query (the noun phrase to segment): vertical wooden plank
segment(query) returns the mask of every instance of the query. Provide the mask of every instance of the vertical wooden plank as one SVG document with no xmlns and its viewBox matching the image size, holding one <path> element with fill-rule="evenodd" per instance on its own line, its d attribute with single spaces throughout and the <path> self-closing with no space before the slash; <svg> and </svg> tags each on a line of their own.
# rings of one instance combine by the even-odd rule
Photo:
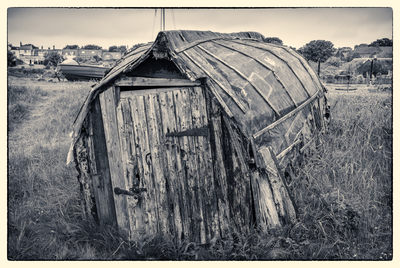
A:
<svg viewBox="0 0 400 268">
<path fill-rule="evenodd" d="M 240 217 L 242 219 L 241 224 L 242 228 L 247 230 L 250 225 L 251 215 L 250 211 L 251 205 L 251 201 L 250 203 L 248 197 L 250 194 L 250 182 L 248 164 L 245 159 L 244 153 L 244 149 L 241 143 L 237 132 L 233 129 L 231 125 L 231 121 L 224 119 L 226 125 L 230 134 L 231 140 L 233 147 L 234 151 L 232 157 L 235 162 L 234 166 L 237 170 L 235 173 L 238 175 L 236 179 L 235 186 L 238 190 L 235 199 L 238 203 L 237 205 L 239 209 Z"/>
<path fill-rule="evenodd" d="M 219 218 L 220 216 L 218 208 L 217 187 L 216 183 L 220 180 L 219 177 L 224 176 L 226 181 L 226 175 L 224 165 L 222 161 L 216 161 L 216 153 L 220 140 L 216 141 L 216 133 L 215 131 L 216 127 L 213 121 L 213 117 L 218 110 L 213 103 L 212 95 L 203 86 L 202 90 L 206 100 L 204 115 L 206 121 L 209 127 L 209 136 L 206 143 L 204 144 L 207 148 L 207 156 L 209 160 L 207 163 L 207 167 L 209 171 L 209 179 L 205 185 L 205 192 L 206 196 L 205 203 L 206 203 L 205 207 L 207 212 L 205 215 L 207 219 L 207 228 L 209 232 L 207 236 L 213 239 L 221 236 L 221 231 Z"/>
<path fill-rule="evenodd" d="M 182 203 L 180 200 L 179 181 L 183 178 L 178 177 L 177 166 L 177 137 L 166 137 L 166 134 L 172 132 L 176 132 L 176 128 L 173 98 L 173 92 L 165 92 L 159 94 L 160 111 L 162 120 L 162 131 L 164 136 L 164 140 L 163 144 L 165 152 L 165 164 L 166 162 L 165 172 L 168 173 L 168 183 L 169 187 L 168 198 L 168 202 L 172 208 L 170 212 L 171 221 L 170 224 L 173 228 L 173 233 L 175 237 L 180 238 L 182 235 L 182 221 L 180 211 L 180 204 Z"/>
<path fill-rule="evenodd" d="M 124 177 L 125 175 L 127 188 L 130 189 L 137 185 L 140 177 L 138 166 L 138 162 L 136 158 L 136 150 L 134 143 L 135 138 L 133 132 L 133 125 L 129 101 L 125 99 L 121 99 L 117 109 L 117 117 L 119 128 L 119 132 L 123 163 Z M 126 196 L 128 205 L 128 211 L 126 212 L 130 220 L 131 239 L 134 240 L 137 234 L 144 232 L 144 228 L 141 202 L 142 204 L 141 195 L 138 197 L 130 196 Z"/>
<path fill-rule="evenodd" d="M 126 189 L 126 185 L 122 167 L 122 161 L 119 140 L 119 136 L 117 124 L 116 111 L 115 102 L 116 104 L 115 93 L 115 87 L 111 87 L 100 94 L 100 103 L 104 128 L 107 151 L 111 180 L 112 188 L 118 187 L 122 189 Z M 120 230 L 128 235 L 130 234 L 130 223 L 126 213 L 128 208 L 126 198 L 124 195 L 118 195 L 114 194 L 114 199 L 117 222 Z"/>
<path fill-rule="evenodd" d="M 137 128 L 138 122 L 137 117 L 136 106 L 132 104 L 135 100 L 130 99 L 132 98 L 127 98 L 125 102 L 121 103 L 124 105 L 124 118 L 126 118 L 126 122 L 129 135 L 130 143 L 130 153 L 132 154 L 132 158 L 137 167 L 137 178 L 139 181 L 139 188 L 146 188 L 144 174 L 144 170 L 142 158 L 142 149 L 140 145 L 140 140 L 138 126 Z M 147 197 L 147 192 L 143 192 L 136 206 L 133 210 L 135 221 L 135 227 L 136 232 L 140 234 L 147 233 L 151 233 L 149 228 L 148 219 L 146 211 Z"/>
<path fill-rule="evenodd" d="M 229 223 L 230 219 L 229 214 L 229 208 L 227 202 L 224 200 L 227 200 L 227 176 L 223 158 L 223 148 L 221 140 L 222 134 L 222 128 L 221 115 L 218 109 L 216 104 L 212 103 L 211 106 L 210 119 L 212 128 L 210 132 L 210 138 L 212 146 L 213 151 L 214 167 L 214 191 L 216 196 L 217 212 L 213 216 L 214 220 L 212 225 L 214 230 L 218 230 L 221 237 L 225 237 L 229 231 Z M 218 220 L 215 218 L 218 217 Z"/>
<path fill-rule="evenodd" d="M 82 202 L 82 211 L 86 218 L 93 218 L 95 211 L 95 205 L 92 199 L 94 196 L 91 180 L 90 167 L 90 155 L 88 155 L 88 147 L 87 134 L 80 136 L 76 143 L 74 147 L 74 155 L 75 153 L 78 165 L 77 168 L 79 172 L 78 180 L 80 184 L 80 190 Z"/>
<path fill-rule="evenodd" d="M 185 168 L 186 176 L 185 181 L 187 184 L 187 188 L 186 195 L 189 201 L 187 205 L 188 207 L 190 218 L 190 229 L 189 236 L 192 241 L 199 242 L 200 238 L 200 223 L 201 221 L 199 213 L 198 203 L 196 197 L 197 192 L 196 181 L 198 176 L 197 172 L 198 168 L 196 160 L 196 149 L 194 143 L 194 136 L 182 136 L 184 137 L 179 137 L 181 145 L 181 150 L 183 150 L 183 157 L 185 160 Z M 180 119 L 181 124 L 177 126 L 177 131 L 184 131 L 192 128 L 191 101 L 189 92 L 192 88 L 180 88 L 180 94 L 176 95 L 176 101 L 177 115 Z"/>
<path fill-rule="evenodd" d="M 271 188 L 266 175 L 260 174 L 258 170 L 256 170 L 251 173 L 251 182 L 252 186 L 255 209 L 256 215 L 257 225 L 261 227 L 262 230 L 266 231 L 270 228 L 280 227 L 281 225 L 275 203 Z"/>
<path fill-rule="evenodd" d="M 179 145 L 178 157 L 180 165 L 181 166 L 177 168 L 180 172 L 180 183 L 181 193 L 183 201 L 180 205 L 182 222 L 183 224 L 183 233 L 185 238 L 190 238 L 193 233 L 194 226 L 192 224 L 193 216 L 192 203 L 193 201 L 191 197 L 192 193 L 190 191 L 189 184 L 191 183 L 188 181 L 193 179 L 193 174 L 191 174 L 190 164 L 189 159 L 190 155 L 190 151 L 187 137 L 183 136 L 184 137 L 178 137 Z M 187 102 L 186 94 L 179 90 L 175 90 L 173 95 L 174 99 L 175 112 L 176 120 L 176 130 L 179 131 L 188 130 L 188 123 L 185 116 L 185 107 L 188 103 Z"/>
<path fill-rule="evenodd" d="M 142 200 L 143 220 L 145 227 L 146 234 L 156 234 L 158 230 L 158 212 L 156 208 L 157 201 L 156 198 L 156 194 L 153 180 L 151 167 L 152 163 L 150 148 L 148 138 L 148 134 L 146 114 L 143 96 L 132 96 L 130 99 L 130 104 L 134 126 L 135 142 L 137 158 L 141 176 L 140 179 L 140 187 L 148 190 L 142 194 L 143 198 Z"/>
<path fill-rule="evenodd" d="M 225 166 L 227 174 L 227 199 L 223 200 L 228 204 L 231 218 L 232 222 L 236 228 L 241 228 L 243 225 L 243 220 L 242 216 L 240 212 L 240 201 L 242 193 L 242 186 L 240 181 L 242 176 L 240 167 L 239 166 L 236 155 L 235 148 L 233 144 L 232 130 L 229 121 L 223 118 L 222 123 L 222 140 L 224 159 Z"/>
<path fill-rule="evenodd" d="M 108 161 L 107 151 L 101 110 L 99 98 L 95 98 L 92 110 L 90 114 L 89 135 L 88 143 L 90 150 L 92 183 L 95 196 L 97 212 L 100 224 L 104 224 L 117 225 L 117 221 L 115 211 L 115 207 L 111 182 L 111 179 Z"/>
<path fill-rule="evenodd" d="M 294 222 L 296 218 L 296 212 L 283 180 L 279 173 L 279 170 L 277 166 L 277 162 L 274 155 L 273 150 L 269 147 L 264 147 L 258 150 L 264 161 L 266 170 L 268 174 L 269 183 L 270 183 L 276 206 L 277 206 L 278 213 L 282 219 L 286 222 Z"/>
<path fill-rule="evenodd" d="M 147 120 L 148 131 L 149 139 L 149 144 L 151 153 L 152 165 L 151 164 L 157 203 L 156 204 L 158 212 L 159 220 L 158 218 L 159 229 L 158 229 L 160 233 L 167 234 L 169 229 L 168 222 L 168 207 L 166 199 L 166 188 L 164 171 L 163 162 L 163 158 L 160 154 L 160 137 L 159 124 L 162 124 L 161 119 L 159 112 L 159 106 L 156 94 L 151 94 L 144 96 Z"/>
<path fill-rule="evenodd" d="M 206 140 L 208 140 L 208 137 L 200 136 L 191 137 L 195 150 L 195 159 L 194 159 L 197 163 L 197 167 L 196 188 L 195 195 L 198 206 L 199 213 L 200 235 L 200 242 L 204 244 L 207 240 L 206 236 L 206 222 L 207 218 L 206 216 L 207 212 L 208 211 L 204 210 L 205 205 L 204 198 L 205 190 L 204 186 L 207 185 L 207 180 L 210 180 L 209 174 L 207 171 L 207 163 L 208 159 L 205 151 L 206 149 L 203 145 Z M 192 124 L 193 128 L 198 128 L 206 126 L 204 114 L 202 114 L 205 110 L 205 99 L 201 87 L 195 87 L 190 90 L 191 108 L 192 120 Z M 208 241 L 211 239 L 208 237 Z M 208 229 L 207 233 L 209 233 Z"/>
</svg>

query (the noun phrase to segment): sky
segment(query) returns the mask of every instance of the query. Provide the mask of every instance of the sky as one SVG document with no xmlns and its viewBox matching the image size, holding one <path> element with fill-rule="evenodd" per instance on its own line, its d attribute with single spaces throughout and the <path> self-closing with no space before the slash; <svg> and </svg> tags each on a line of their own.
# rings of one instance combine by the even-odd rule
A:
<svg viewBox="0 0 400 268">
<path fill-rule="evenodd" d="M 261 9 L 249 8 L 247 9 L 166 9 L 166 30 L 208 30 L 220 32 L 256 31 L 267 37 L 279 37 L 284 44 L 298 48 L 313 40 L 327 40 L 332 42 L 335 47 L 350 47 L 362 43 L 370 43 L 380 38 L 387 38 L 392 39 L 392 24 L 393 16 L 391 8 L 283 8 Z M 126 45 L 131 46 L 138 43 L 153 41 L 160 29 L 160 11 L 155 9 L 79 8 L 9 8 L 7 14 L 8 42 L 17 47 L 21 41 L 23 44 L 30 43 L 37 46 L 63 48 L 67 44 L 71 45 L 76 44 L 80 46 L 91 44 L 99 45 L 106 49 L 113 45 Z"/>
</svg>

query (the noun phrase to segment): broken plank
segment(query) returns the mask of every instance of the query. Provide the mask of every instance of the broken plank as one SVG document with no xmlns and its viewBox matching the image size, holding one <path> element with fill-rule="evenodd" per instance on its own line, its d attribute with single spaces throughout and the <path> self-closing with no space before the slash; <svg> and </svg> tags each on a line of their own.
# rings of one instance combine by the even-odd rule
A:
<svg viewBox="0 0 400 268">
<path fill-rule="evenodd" d="M 268 174 L 268 178 L 273 194 L 275 202 L 278 208 L 278 213 L 282 219 L 286 222 L 294 222 L 296 219 L 296 214 L 295 209 L 292 202 L 285 184 L 279 172 L 276 158 L 271 148 L 272 147 L 263 147 L 258 150 L 264 161 L 264 164 Z"/>
<path fill-rule="evenodd" d="M 277 120 L 271 124 L 265 127 L 259 131 L 254 134 L 253 135 L 253 136 L 255 139 L 259 137 L 266 132 L 271 129 L 275 127 L 292 116 L 294 115 L 310 103 L 316 98 L 317 98 L 320 93 L 319 91 L 318 91 L 306 101 L 296 108 L 282 117 Z"/>
</svg>

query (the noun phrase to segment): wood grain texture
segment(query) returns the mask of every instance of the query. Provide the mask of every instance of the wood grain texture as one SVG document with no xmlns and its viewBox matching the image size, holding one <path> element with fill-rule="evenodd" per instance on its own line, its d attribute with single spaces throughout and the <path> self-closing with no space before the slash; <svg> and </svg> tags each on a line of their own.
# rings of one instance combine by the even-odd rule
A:
<svg viewBox="0 0 400 268">
<path fill-rule="evenodd" d="M 136 157 L 136 148 L 134 145 L 135 137 L 133 131 L 133 125 L 130 106 L 128 101 L 122 98 L 117 108 L 117 117 L 119 129 L 121 152 L 123 162 L 122 163 L 127 187 L 126 190 L 131 189 L 140 184 L 140 175 L 138 163 Z M 140 197 L 126 196 L 128 207 L 126 213 L 130 220 L 131 240 L 136 239 L 138 235 L 144 233 L 143 211 L 142 204 L 142 195 L 138 196 Z"/>
<path fill-rule="evenodd" d="M 281 47 L 278 47 L 271 44 L 258 42 L 246 42 L 245 45 L 254 47 L 268 52 L 277 58 L 281 60 L 281 63 L 287 66 L 291 73 L 291 76 L 298 80 L 302 85 L 303 89 L 306 91 L 309 96 L 313 95 L 316 91 L 320 90 L 313 81 L 309 79 L 310 75 L 309 70 L 305 69 L 305 66 L 298 64 L 297 58 L 295 58 L 285 50 Z M 244 44 L 243 41 L 232 41 L 234 42 Z"/>
<path fill-rule="evenodd" d="M 260 136 L 264 133 L 271 129 L 280 124 L 291 117 L 291 116 L 295 115 L 302 109 L 312 102 L 314 99 L 318 97 L 319 93 L 320 92 L 316 92 L 313 96 L 299 106 L 295 109 L 288 113 L 284 116 L 275 121 L 271 124 L 258 131 L 257 133 L 253 134 L 254 139 L 255 138 L 257 138 Z"/>
<path fill-rule="evenodd" d="M 216 72 L 211 64 L 202 58 L 199 54 L 195 54 L 196 52 L 195 50 L 191 50 L 183 52 L 185 56 L 191 60 L 194 65 L 196 65 L 199 70 L 204 73 L 228 95 L 240 109 L 244 114 L 247 110 L 246 105 L 233 91 L 231 87 L 223 77 L 217 72 Z"/>
<path fill-rule="evenodd" d="M 121 94 L 120 108 L 117 109 L 120 127 L 121 146 L 125 148 L 126 152 L 122 154 L 125 162 L 129 162 L 131 158 L 137 158 L 138 168 L 142 174 L 141 182 L 148 190 L 142 203 L 143 217 L 143 223 L 148 226 L 146 232 L 153 233 L 157 232 L 190 239 L 202 243 L 209 241 L 215 231 L 211 227 L 215 210 L 208 211 L 211 206 L 213 189 L 211 184 L 213 180 L 211 148 L 209 142 L 209 135 L 200 136 L 182 135 L 169 135 L 173 133 L 186 133 L 185 131 L 195 128 L 208 128 L 207 110 L 204 92 L 201 87 L 179 87 L 164 91 L 164 90 L 148 92 L 143 91 L 143 95 L 125 93 Z M 134 148 L 130 148 L 132 138 L 136 141 Z M 151 217 L 150 212 L 155 216 Z"/>
<path fill-rule="evenodd" d="M 280 112 L 278 108 L 272 103 L 271 102 L 268 96 L 264 92 L 261 88 L 260 88 L 241 72 L 239 69 L 228 63 L 218 56 L 212 53 L 203 47 L 199 45 L 198 48 L 200 49 L 204 52 L 220 62 L 227 67 L 231 69 L 237 73 L 240 77 L 246 81 L 248 81 L 259 94 L 277 115 L 280 116 Z"/>
<path fill-rule="evenodd" d="M 164 171 L 167 175 L 168 191 L 167 201 L 169 205 L 169 216 L 171 229 L 171 233 L 178 238 L 182 238 L 182 224 L 181 211 L 182 201 L 180 184 L 179 180 L 182 179 L 177 175 L 179 174 L 178 165 L 178 160 L 180 163 L 177 144 L 178 138 L 170 136 L 171 137 L 165 137 L 164 141 L 165 159 L 165 164 Z M 160 112 L 163 132 L 165 134 L 176 131 L 176 125 L 175 110 L 172 91 L 159 95 Z"/>
<path fill-rule="evenodd" d="M 224 162 L 223 150 L 224 150 L 223 144 L 221 139 L 222 137 L 222 116 L 218 109 L 218 105 L 211 103 L 210 112 L 211 133 L 210 133 L 214 164 L 214 192 L 216 200 L 215 205 L 216 203 L 217 208 L 216 209 L 217 213 L 213 215 L 213 229 L 218 231 L 220 237 L 225 237 L 228 235 L 230 226 L 229 227 L 230 220 L 229 209 L 227 199 L 228 194 L 227 191 L 228 186 L 227 179 L 227 175 L 226 168 Z M 215 216 L 218 216 L 218 221 L 216 220 Z"/>
<path fill-rule="evenodd" d="M 278 215 L 283 223 L 293 223 L 296 219 L 296 213 L 287 189 L 282 177 L 281 177 L 276 158 L 271 148 L 272 147 L 261 147 L 258 151 L 263 159 L 265 164 L 265 168 L 267 172 L 268 176 L 268 180 L 270 184 L 276 206 L 277 206 Z"/>
<path fill-rule="evenodd" d="M 100 224 L 104 224 L 117 225 L 117 220 L 116 218 L 111 177 L 109 166 L 107 150 L 102 117 L 99 98 L 96 98 L 90 115 L 89 134 L 88 146 L 90 153 L 93 190 L 95 195 L 96 205 L 99 220 Z"/>
<path fill-rule="evenodd" d="M 80 187 L 81 203 L 82 213 L 86 219 L 96 220 L 96 205 L 93 201 L 94 198 L 93 185 L 91 181 L 90 166 L 90 153 L 88 152 L 89 148 L 88 137 L 86 132 L 84 135 L 81 135 L 74 147 L 75 159 L 77 163 L 76 168 L 78 172 L 78 180 Z"/>
<path fill-rule="evenodd" d="M 137 96 L 134 98 L 129 99 L 131 107 L 134 125 L 133 125 L 135 136 L 137 140 L 135 145 L 139 153 L 138 158 L 140 160 L 142 169 L 140 185 L 148 190 L 143 194 L 144 221 L 146 225 L 146 232 L 149 234 L 156 234 L 159 230 L 159 212 L 157 202 L 157 196 L 158 198 L 153 172 L 153 164 L 148 129 L 147 114 L 145 102 L 146 101 L 144 96 Z"/>
<path fill-rule="evenodd" d="M 265 174 L 260 174 L 258 170 L 251 173 L 251 182 L 254 199 L 256 218 L 257 225 L 261 227 L 262 230 L 267 230 L 271 228 L 281 227 L 281 224 L 272 192 L 268 179 L 268 176 Z"/>
<path fill-rule="evenodd" d="M 240 47 L 234 46 L 238 44 L 236 44 L 231 42 L 227 42 L 222 40 L 217 40 L 219 41 L 213 41 L 213 43 L 215 43 L 219 45 L 234 51 L 247 57 L 251 58 L 252 60 L 260 65 L 270 72 L 272 72 L 276 80 L 282 87 L 296 106 L 301 102 L 294 92 L 292 94 L 293 89 L 296 89 L 296 87 L 290 87 L 286 84 L 289 83 L 280 78 L 278 73 L 274 70 L 276 67 L 260 60 L 259 57 L 259 53 L 251 55 L 253 54 L 249 50 L 249 48 L 244 46 Z"/>
<path fill-rule="evenodd" d="M 104 128 L 107 151 L 111 180 L 112 188 L 118 187 L 125 190 L 127 187 L 124 176 L 123 170 L 121 153 L 120 148 L 118 128 L 116 114 L 116 109 L 115 88 L 111 86 L 109 89 L 100 94 L 100 103 Z M 116 215 L 118 227 L 123 233 L 130 234 L 130 222 L 127 213 L 128 204 L 126 199 L 123 195 L 119 195 L 114 194 L 114 199 Z"/>
<path fill-rule="evenodd" d="M 237 201 L 230 205 L 238 208 L 238 214 L 237 218 L 241 219 L 240 228 L 244 231 L 248 231 L 252 223 L 252 217 L 253 219 L 252 211 L 248 208 L 251 208 L 253 200 L 251 200 L 250 176 L 250 172 L 247 157 L 248 159 L 248 153 L 244 146 L 245 142 L 240 136 L 238 129 L 236 128 L 230 120 L 224 118 L 225 125 L 227 126 L 227 130 L 230 132 L 231 142 L 233 148 L 232 153 L 233 151 L 232 157 L 236 163 L 235 171 L 234 172 L 235 181 L 234 188 L 238 190 L 232 194 L 236 195 L 232 198 Z"/>
</svg>

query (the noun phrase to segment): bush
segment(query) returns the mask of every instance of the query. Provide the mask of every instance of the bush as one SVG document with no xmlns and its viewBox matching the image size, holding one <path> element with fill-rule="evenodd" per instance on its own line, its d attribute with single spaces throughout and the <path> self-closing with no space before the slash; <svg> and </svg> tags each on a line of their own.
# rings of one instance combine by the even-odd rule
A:
<svg viewBox="0 0 400 268">
<path fill-rule="evenodd" d="M 326 64 L 337 67 L 340 67 L 342 64 L 342 60 L 341 62 L 340 58 L 334 57 L 330 57 L 326 62 Z"/>
<path fill-rule="evenodd" d="M 59 64 L 57 63 L 61 63 L 64 59 L 61 55 L 56 52 L 49 52 L 51 53 L 47 54 L 44 60 L 44 65 L 48 65 L 56 67 Z"/>
</svg>

